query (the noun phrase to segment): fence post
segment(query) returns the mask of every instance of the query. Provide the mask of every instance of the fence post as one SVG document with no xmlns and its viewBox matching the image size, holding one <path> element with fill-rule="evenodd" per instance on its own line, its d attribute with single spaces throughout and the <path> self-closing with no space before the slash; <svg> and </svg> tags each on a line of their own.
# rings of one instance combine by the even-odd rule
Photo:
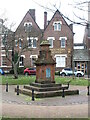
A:
<svg viewBox="0 0 90 120">
<path fill-rule="evenodd" d="M 6 92 L 8 92 L 8 81 L 6 84 Z"/>
<path fill-rule="evenodd" d="M 17 95 L 19 95 L 19 85 L 17 85 Z"/>
<path fill-rule="evenodd" d="M 89 95 L 89 86 L 87 86 L 87 91 L 88 89 L 87 95 Z"/>
<path fill-rule="evenodd" d="M 63 97 L 65 97 L 65 94 L 64 89 L 63 87 L 62 96 Z"/>
<path fill-rule="evenodd" d="M 32 101 L 34 101 L 34 89 L 32 89 Z"/>
<path fill-rule="evenodd" d="M 69 87 L 69 81 L 68 83 L 68 89 Z"/>
</svg>

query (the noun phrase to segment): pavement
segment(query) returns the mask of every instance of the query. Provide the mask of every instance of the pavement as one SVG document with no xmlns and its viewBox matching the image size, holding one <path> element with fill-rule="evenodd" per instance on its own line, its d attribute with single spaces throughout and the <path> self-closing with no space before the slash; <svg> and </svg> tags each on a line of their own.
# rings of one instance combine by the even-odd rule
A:
<svg viewBox="0 0 90 120">
<path fill-rule="evenodd" d="M 65 96 L 65 98 L 60 97 L 62 96 L 54 97 L 39 99 L 35 99 L 35 101 L 33 101 L 32 102 L 31 97 L 20 94 L 18 96 L 14 91 L 16 87 L 15 85 L 10 85 L 9 88 L 8 92 L 6 92 L 6 86 L 4 85 L 2 86 L 0 86 L 1 90 L 0 95 L 1 96 L 0 103 L 0 110 L 1 108 L 0 116 L 2 116 L 12 118 L 18 117 L 19 118 L 86 118 L 90 117 L 89 110 L 89 101 L 90 95 L 88 98 L 87 93 L 87 87 L 85 86 L 71 86 L 70 84 L 70 89 L 79 89 L 80 93 L 79 95 Z M 20 86 L 21 89 L 24 86 Z"/>
</svg>

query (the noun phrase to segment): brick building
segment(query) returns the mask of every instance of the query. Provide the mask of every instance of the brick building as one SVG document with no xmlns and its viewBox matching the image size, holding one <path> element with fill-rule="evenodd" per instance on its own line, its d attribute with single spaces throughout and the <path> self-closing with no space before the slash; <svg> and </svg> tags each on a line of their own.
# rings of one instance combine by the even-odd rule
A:
<svg viewBox="0 0 90 120">
<path fill-rule="evenodd" d="M 23 45 L 27 43 L 27 47 L 28 46 L 25 51 L 25 52 L 22 53 L 21 56 L 19 64 L 19 67 L 29 67 L 33 66 L 34 68 L 35 64 L 34 66 L 34 62 L 37 58 L 39 53 L 40 46 L 39 48 L 41 38 L 42 36 L 42 32 L 38 25 L 37 26 L 35 14 L 35 9 L 30 9 L 26 14 L 20 24 L 16 30 L 15 34 L 15 38 L 16 48 L 19 52 L 21 48 L 22 50 Z"/>
<path fill-rule="evenodd" d="M 88 22 L 86 27 L 85 30 L 83 42 L 85 44 L 88 55 L 89 59 L 87 65 L 88 76 L 90 79 L 90 2 L 88 2 Z"/>
<path fill-rule="evenodd" d="M 57 10 L 54 14 L 50 21 L 48 23 L 47 20 L 47 12 L 44 12 L 44 30 L 41 30 L 36 22 L 35 11 L 35 9 L 30 9 L 26 14 L 17 28 L 15 32 L 15 51 L 19 52 L 23 47 L 28 46 L 24 51 L 23 53 L 22 51 L 21 57 L 19 63 L 19 67 L 34 67 L 35 65 L 34 63 L 38 56 L 40 49 L 40 44 L 42 40 L 48 40 L 50 44 L 50 47 L 51 53 L 56 62 L 56 70 L 60 70 L 65 67 L 72 67 L 72 63 L 73 45 L 73 28 L 72 24 L 70 25 L 68 25 L 64 18 L 63 18 L 61 13 Z"/>
<path fill-rule="evenodd" d="M 52 53 L 52 55 L 56 60 L 56 70 L 59 70 L 65 67 L 72 67 L 72 61 L 73 45 L 73 29 L 72 31 L 73 27 L 72 24 L 69 26 L 64 19 L 59 11 L 57 10 L 50 21 L 48 25 L 44 25 L 45 27 L 45 28 L 44 32 L 43 37 L 45 40 L 49 40 L 50 44 L 51 44 L 50 48 Z M 45 21 L 47 17 L 46 15 L 47 15 L 45 11 L 45 18 L 44 16 L 45 20 L 43 21 Z"/>
<path fill-rule="evenodd" d="M 4 20 L 0 19 L 0 68 L 2 68 L 5 72 L 9 71 L 12 67 L 12 65 L 10 61 L 6 58 L 5 46 L 4 42 L 7 42 L 11 37 L 13 32 L 11 31 L 3 25 L 3 21 Z M 11 55 L 12 53 L 12 49 L 7 47 L 9 52 L 9 56 L 11 60 L 12 59 Z M 10 35 L 7 34 L 10 33 Z M 10 40 L 9 43 L 10 45 Z M 4 41 L 3 42 L 3 40 L 4 40 Z"/>
</svg>

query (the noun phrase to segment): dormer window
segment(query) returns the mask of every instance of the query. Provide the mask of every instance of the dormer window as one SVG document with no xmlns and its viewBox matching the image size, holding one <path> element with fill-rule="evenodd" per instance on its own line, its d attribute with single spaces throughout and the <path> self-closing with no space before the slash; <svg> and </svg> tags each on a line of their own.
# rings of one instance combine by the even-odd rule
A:
<svg viewBox="0 0 90 120">
<path fill-rule="evenodd" d="M 54 31 L 61 31 L 61 27 L 62 23 L 61 21 L 57 21 L 53 23 L 54 29 Z"/>
<path fill-rule="evenodd" d="M 32 22 L 25 22 L 24 25 L 25 29 L 25 32 L 30 32 L 32 27 Z"/>
</svg>

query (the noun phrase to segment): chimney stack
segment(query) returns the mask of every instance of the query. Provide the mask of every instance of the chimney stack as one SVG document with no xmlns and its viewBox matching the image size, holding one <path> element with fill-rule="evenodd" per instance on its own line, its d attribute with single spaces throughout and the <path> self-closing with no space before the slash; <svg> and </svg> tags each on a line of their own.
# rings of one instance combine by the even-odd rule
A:
<svg viewBox="0 0 90 120">
<path fill-rule="evenodd" d="M 29 10 L 31 17 L 35 20 L 33 21 L 37 20 L 35 18 L 35 9 L 29 9 Z"/>
<path fill-rule="evenodd" d="M 47 25 L 47 12 L 44 12 L 44 31 Z"/>
</svg>

